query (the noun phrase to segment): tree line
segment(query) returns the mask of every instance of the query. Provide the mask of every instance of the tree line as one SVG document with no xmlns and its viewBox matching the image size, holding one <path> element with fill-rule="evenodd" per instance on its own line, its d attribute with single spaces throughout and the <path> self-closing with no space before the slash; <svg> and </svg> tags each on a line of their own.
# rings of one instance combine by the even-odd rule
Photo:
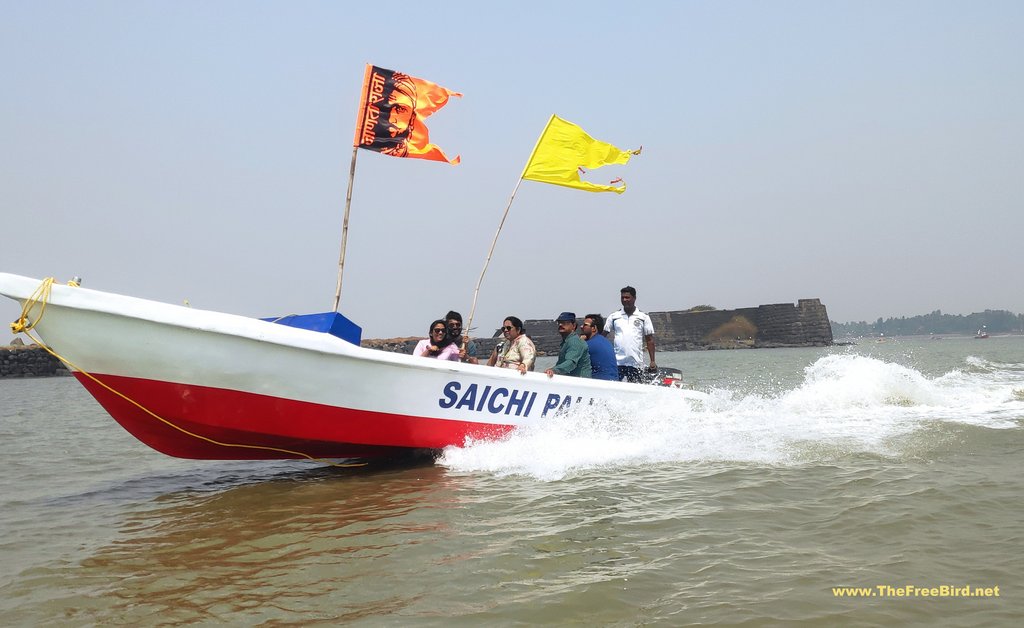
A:
<svg viewBox="0 0 1024 628">
<path fill-rule="evenodd" d="M 1003 310 L 992 310 L 964 315 L 943 314 L 939 309 L 928 314 L 910 317 L 887 318 L 883 320 L 880 316 L 873 324 L 865 321 L 842 323 L 831 321 L 833 336 L 837 338 L 848 336 L 887 335 L 968 334 L 975 334 L 983 328 L 988 334 L 1011 333 L 1024 333 L 1024 314 L 1016 314 Z"/>
</svg>

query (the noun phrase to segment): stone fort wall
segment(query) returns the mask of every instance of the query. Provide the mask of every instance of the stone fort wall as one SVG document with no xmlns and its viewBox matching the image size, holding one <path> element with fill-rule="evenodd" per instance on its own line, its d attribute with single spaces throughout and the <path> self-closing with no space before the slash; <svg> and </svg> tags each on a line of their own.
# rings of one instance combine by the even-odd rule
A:
<svg viewBox="0 0 1024 628">
<path fill-rule="evenodd" d="M 786 303 L 728 310 L 649 312 L 655 329 L 657 351 L 672 351 L 718 349 L 829 346 L 833 343 L 832 331 L 825 306 L 817 299 L 800 299 L 797 304 Z M 553 321 L 533 319 L 524 322 L 528 333 L 541 353 L 556 354 L 562 340 Z M 486 348 L 488 355 L 494 344 L 492 339 L 478 340 L 482 350 Z"/>
</svg>

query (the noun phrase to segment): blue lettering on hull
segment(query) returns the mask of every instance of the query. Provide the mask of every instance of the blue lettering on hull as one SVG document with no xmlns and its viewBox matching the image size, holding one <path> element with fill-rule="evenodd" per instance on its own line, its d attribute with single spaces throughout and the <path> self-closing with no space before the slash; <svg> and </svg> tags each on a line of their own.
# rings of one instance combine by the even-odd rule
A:
<svg viewBox="0 0 1024 628">
<path fill-rule="evenodd" d="M 441 409 L 456 409 L 489 414 L 522 417 L 529 417 L 538 396 L 537 392 L 485 385 L 482 389 L 475 383 L 464 386 L 460 381 L 450 381 L 444 385 L 437 403 Z M 569 409 L 574 403 L 571 395 L 562 395 L 555 393 L 549 393 L 542 406 L 541 417 L 546 417 L 551 412 L 557 413 Z M 583 397 L 578 397 L 574 400 L 577 405 L 583 403 Z M 590 398 L 588 403 L 593 404 L 594 400 Z"/>
</svg>

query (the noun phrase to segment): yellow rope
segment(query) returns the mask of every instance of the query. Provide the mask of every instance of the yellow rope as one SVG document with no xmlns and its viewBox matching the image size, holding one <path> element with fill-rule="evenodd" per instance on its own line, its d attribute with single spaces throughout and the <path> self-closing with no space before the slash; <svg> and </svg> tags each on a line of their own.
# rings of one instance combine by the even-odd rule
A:
<svg viewBox="0 0 1024 628">
<path fill-rule="evenodd" d="M 365 466 L 366 463 L 337 463 L 301 452 L 267 446 L 221 442 L 192 432 L 161 417 L 133 399 L 116 390 L 56 352 L 40 339 L 30 332 L 41 320 L 49 299 L 54 277 L 45 278 L 39 287 L 26 301 L 19 319 L 10 325 L 14 333 L 24 333 L 34 342 L 54 357 L 72 369 L 79 372 L 97 384 L 140 409 L 147 414 L 175 430 L 198 439 L 219 446 L 234 448 L 244 448 L 283 453 L 341 468 Z M 38 318 L 29 323 L 28 316 L 32 309 L 41 302 Z"/>
<path fill-rule="evenodd" d="M 40 285 L 25 302 L 21 314 L 18 319 L 10 324 L 12 332 L 16 334 L 30 331 L 38 322 L 42 317 L 49 299 L 52 286 L 54 282 L 54 277 L 48 277 L 42 281 Z M 28 322 L 28 316 L 32 308 L 40 301 L 42 303 L 38 318 L 33 322 Z"/>
</svg>

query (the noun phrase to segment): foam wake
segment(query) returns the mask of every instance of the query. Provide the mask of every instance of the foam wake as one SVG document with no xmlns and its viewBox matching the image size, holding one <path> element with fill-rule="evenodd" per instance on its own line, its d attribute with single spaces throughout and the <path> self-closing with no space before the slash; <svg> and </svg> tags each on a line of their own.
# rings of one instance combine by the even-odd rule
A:
<svg viewBox="0 0 1024 628">
<path fill-rule="evenodd" d="M 807 366 L 798 386 L 769 395 L 745 390 L 744 382 L 713 389 L 705 401 L 696 405 L 667 390 L 632 406 L 582 407 L 573 412 L 518 431 L 499 441 L 471 443 L 467 447 L 446 449 L 439 463 L 457 471 L 486 471 L 501 475 L 523 474 L 544 479 L 558 479 L 572 473 L 602 467 L 623 467 L 665 462 L 708 462 L 729 461 L 765 464 L 792 464 L 854 453 L 900 456 L 902 443 L 910 435 L 951 423 L 994 429 L 1016 429 L 1024 424 L 1024 369 L 967 358 L 962 368 L 932 378 L 903 365 L 857 355 L 828 355 Z"/>
</svg>

